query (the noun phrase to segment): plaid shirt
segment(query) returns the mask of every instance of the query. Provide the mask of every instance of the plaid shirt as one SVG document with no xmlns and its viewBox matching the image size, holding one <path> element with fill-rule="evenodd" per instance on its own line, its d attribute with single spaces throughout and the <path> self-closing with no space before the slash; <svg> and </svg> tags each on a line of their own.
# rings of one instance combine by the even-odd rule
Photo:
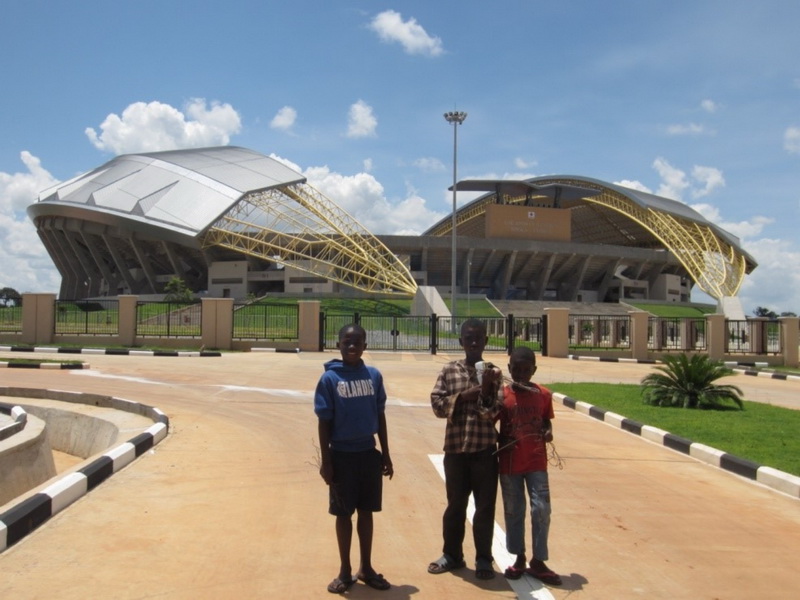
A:
<svg viewBox="0 0 800 600">
<path fill-rule="evenodd" d="M 431 394 L 431 404 L 436 417 L 447 419 L 443 449 L 445 453 L 470 453 L 484 450 L 495 445 L 497 440 L 497 434 L 494 424 L 494 418 L 502 402 L 502 392 L 497 385 L 499 396 L 496 400 L 496 407 L 490 411 L 480 410 L 477 401 L 467 401 L 459 397 L 460 393 L 479 385 L 476 370 L 467 364 L 465 359 L 451 362 L 444 366 L 437 379 Z"/>
</svg>

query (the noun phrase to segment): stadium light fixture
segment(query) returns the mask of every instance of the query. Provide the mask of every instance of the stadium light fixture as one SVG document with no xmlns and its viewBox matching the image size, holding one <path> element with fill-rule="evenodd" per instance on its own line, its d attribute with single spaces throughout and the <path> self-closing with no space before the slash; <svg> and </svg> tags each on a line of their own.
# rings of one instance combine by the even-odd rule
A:
<svg viewBox="0 0 800 600">
<path fill-rule="evenodd" d="M 452 239 L 451 248 L 451 326 L 454 333 L 456 329 L 456 238 L 456 196 L 457 174 L 457 135 L 458 125 L 462 124 L 467 116 L 466 112 L 451 111 L 445 113 L 444 117 L 448 123 L 452 124 L 454 133 L 453 161 L 452 211 L 451 234 Z"/>
</svg>

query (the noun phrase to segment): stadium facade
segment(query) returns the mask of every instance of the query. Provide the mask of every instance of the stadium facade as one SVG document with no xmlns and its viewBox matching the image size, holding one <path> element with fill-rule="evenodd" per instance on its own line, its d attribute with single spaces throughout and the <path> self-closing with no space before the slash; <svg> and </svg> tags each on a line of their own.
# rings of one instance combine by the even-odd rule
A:
<svg viewBox="0 0 800 600">
<path fill-rule="evenodd" d="M 453 215 L 447 217 L 419 236 L 373 235 L 343 210 L 306 183 L 305 177 L 275 159 L 241 147 L 220 147 L 122 155 L 93 170 L 43 192 L 27 211 L 62 278 L 59 298 L 70 299 L 128 294 L 160 294 L 172 277 L 181 277 L 193 291 L 215 297 L 241 298 L 272 293 L 412 296 L 421 284 L 450 294 Z M 644 299 L 687 303 L 695 285 L 716 299 L 736 295 L 745 275 L 757 266 L 735 238 L 682 203 L 590 178 L 573 176 L 548 176 L 519 181 L 461 181 L 456 188 L 481 194 L 456 212 L 457 293 L 485 294 L 488 298 L 598 302 Z"/>
</svg>

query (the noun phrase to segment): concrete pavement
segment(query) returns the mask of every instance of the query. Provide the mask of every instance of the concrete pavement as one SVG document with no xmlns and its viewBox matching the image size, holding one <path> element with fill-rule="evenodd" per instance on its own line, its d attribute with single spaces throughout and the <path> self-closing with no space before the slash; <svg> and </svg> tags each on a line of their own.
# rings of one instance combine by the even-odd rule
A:
<svg viewBox="0 0 800 600">
<path fill-rule="evenodd" d="M 109 394 L 157 407 L 169 415 L 171 432 L 164 441 L 0 555 L 0 598 L 331 598 L 324 588 L 338 570 L 333 518 L 327 514 L 327 491 L 317 471 L 316 422 L 310 400 L 323 363 L 336 354 L 225 353 L 221 358 L 91 356 L 88 371 L 4 370 L 2 384 Z M 794 598 L 800 583 L 795 561 L 800 537 L 800 501 L 557 405 L 555 422 L 556 446 L 566 466 L 551 470 L 553 513 L 550 566 L 564 577 L 564 586 L 546 591 L 534 582 L 529 598 L 631 599 L 702 598 L 713 599 Z M 394 584 L 389 592 L 376 592 L 359 583 L 347 595 L 353 598 L 516 598 L 517 594 L 501 575 L 486 582 L 475 580 L 472 561 L 460 572 L 433 577 L 426 572 L 426 564 L 440 555 L 444 484 L 430 458 L 441 453 L 444 424 L 432 415 L 428 400 L 435 376 L 451 355 L 366 353 L 365 360 L 383 370 L 389 396 L 387 419 L 396 476 L 384 486 L 384 511 L 375 517 L 374 565 Z M 540 357 L 537 382 L 593 381 L 637 383 L 652 365 L 598 363 Z M 798 408 L 798 383 L 753 377 L 735 376 L 747 398 Z M 487 359 L 505 366 L 506 356 L 486 355 Z M 473 553 L 469 534 L 464 548 L 469 558 Z M 501 501 L 496 516 L 502 527 Z"/>
</svg>

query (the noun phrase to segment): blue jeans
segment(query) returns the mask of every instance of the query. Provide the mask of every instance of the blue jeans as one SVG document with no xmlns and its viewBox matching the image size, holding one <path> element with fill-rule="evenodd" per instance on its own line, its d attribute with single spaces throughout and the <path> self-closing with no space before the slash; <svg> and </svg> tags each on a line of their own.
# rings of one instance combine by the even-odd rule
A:
<svg viewBox="0 0 800 600">
<path fill-rule="evenodd" d="M 549 558 L 548 549 L 548 540 L 551 511 L 548 471 L 536 471 L 515 475 L 501 474 L 499 478 L 504 507 L 506 534 L 506 548 L 509 553 L 516 555 L 525 554 L 525 547 L 526 487 L 530 502 L 531 523 L 534 557 L 544 562 Z"/>
</svg>

